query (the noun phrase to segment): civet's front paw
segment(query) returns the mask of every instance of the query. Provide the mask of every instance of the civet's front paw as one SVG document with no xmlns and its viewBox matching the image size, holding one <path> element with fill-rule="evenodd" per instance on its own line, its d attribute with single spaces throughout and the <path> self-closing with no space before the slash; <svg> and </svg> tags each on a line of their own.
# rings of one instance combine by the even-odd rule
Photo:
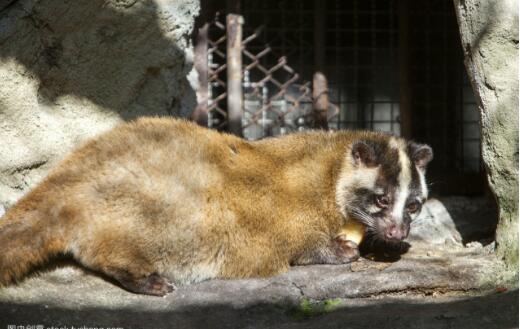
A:
<svg viewBox="0 0 520 329">
<path fill-rule="evenodd" d="M 339 263 L 344 263 L 342 264 L 349 263 L 355 261 L 360 257 L 360 254 L 357 243 L 347 239 L 345 235 L 339 235 L 333 239 L 333 249 L 335 253 Z"/>
</svg>

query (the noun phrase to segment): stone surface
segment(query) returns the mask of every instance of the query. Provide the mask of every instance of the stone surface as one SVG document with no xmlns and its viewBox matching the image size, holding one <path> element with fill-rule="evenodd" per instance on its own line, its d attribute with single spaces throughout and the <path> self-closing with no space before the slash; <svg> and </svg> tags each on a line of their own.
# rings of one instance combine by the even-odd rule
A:
<svg viewBox="0 0 520 329">
<path fill-rule="evenodd" d="M 440 327 L 465 328 L 478 328 L 484 322 L 489 322 L 486 328 L 512 328 L 518 323 L 518 291 L 509 291 L 497 296 L 497 290 L 475 291 L 473 276 L 482 274 L 479 268 L 493 265 L 492 256 L 479 256 L 471 251 L 452 257 L 448 262 L 441 256 L 431 260 L 413 257 L 401 260 L 382 270 L 373 268 L 358 272 L 349 271 L 349 266 L 310 266 L 293 268 L 288 274 L 265 280 L 256 279 L 227 281 L 217 280 L 180 288 L 164 298 L 134 295 L 95 276 L 70 268 L 63 268 L 26 281 L 19 286 L 0 290 L 0 326 L 5 328 L 9 324 L 38 324 L 60 326 L 117 326 L 125 328 L 183 328 L 200 327 L 237 328 L 241 327 L 256 328 L 307 325 L 311 327 L 321 323 L 320 327 L 333 328 L 342 327 L 341 319 L 352 321 L 348 327 L 374 328 L 375 323 L 384 328 L 407 327 L 420 328 Z M 335 306 L 332 310 L 321 309 L 320 305 L 327 302 Z"/>
<path fill-rule="evenodd" d="M 119 0 L 63 1 L 41 0 L 11 0 L 0 3 L 0 205 L 9 206 L 46 174 L 59 158 L 80 142 L 125 120 L 129 120 L 141 115 L 187 115 L 195 104 L 195 94 L 187 78 L 191 69 L 192 53 L 189 39 L 199 7 L 199 0 Z"/>
<path fill-rule="evenodd" d="M 513 271 L 518 271 L 518 120 L 518 0 L 487 1 L 483 0 L 454 0 L 455 8 L 459 25 L 466 66 L 477 100 L 480 113 L 483 160 L 487 170 L 489 182 L 497 199 L 500 217 L 496 233 L 497 251 L 507 262 Z"/>
<path fill-rule="evenodd" d="M 449 212 L 439 200 L 435 199 L 429 199 L 418 217 L 411 225 L 411 233 L 409 239 L 410 243 L 418 242 L 429 245 L 444 244 L 450 244 L 457 245 L 462 244 L 462 238 L 456 227 L 455 223 Z"/>
<path fill-rule="evenodd" d="M 132 294 L 94 274 L 70 264 L 45 269 L 42 273 L 28 278 L 18 285 L 0 289 L 0 328 L 13 324 L 56 326 L 116 326 L 124 328 L 189 328 L 194 327 L 243 328 L 283 328 L 304 327 L 336 328 L 340 327 L 379 328 L 411 327 L 416 328 L 475 328 L 485 323 L 487 328 L 506 328 L 516 326 L 518 321 L 518 292 L 508 278 L 497 279 L 496 273 L 504 273 L 503 264 L 489 248 L 483 247 L 481 243 L 469 243 L 467 248 L 462 245 L 453 217 L 440 201 L 434 199 L 427 203 L 421 216 L 412 227 L 409 251 L 390 263 L 364 259 L 349 265 L 326 265 L 293 267 L 288 273 L 268 279 L 214 280 L 182 287 L 163 298 Z"/>
</svg>

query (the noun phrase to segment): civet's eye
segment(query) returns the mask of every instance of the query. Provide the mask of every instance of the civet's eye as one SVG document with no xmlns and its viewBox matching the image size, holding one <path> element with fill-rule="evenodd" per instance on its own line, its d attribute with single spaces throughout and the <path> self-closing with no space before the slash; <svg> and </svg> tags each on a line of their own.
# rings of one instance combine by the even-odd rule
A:
<svg viewBox="0 0 520 329">
<path fill-rule="evenodd" d="M 389 198 L 385 195 L 376 195 L 375 201 L 377 206 L 381 208 L 388 208 L 389 204 Z"/>
<path fill-rule="evenodd" d="M 409 204 L 408 204 L 406 208 L 409 213 L 414 213 L 418 211 L 420 206 L 419 202 L 413 202 Z"/>
</svg>

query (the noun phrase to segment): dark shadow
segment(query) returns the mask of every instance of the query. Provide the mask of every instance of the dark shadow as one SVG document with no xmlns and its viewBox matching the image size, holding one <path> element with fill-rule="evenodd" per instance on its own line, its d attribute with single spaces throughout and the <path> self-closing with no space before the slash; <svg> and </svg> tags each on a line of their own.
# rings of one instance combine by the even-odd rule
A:
<svg viewBox="0 0 520 329">
<path fill-rule="evenodd" d="M 375 240 L 368 238 L 363 240 L 359 246 L 360 253 L 362 257 L 375 261 L 382 262 L 395 262 L 401 259 L 401 255 L 405 254 L 411 246 L 408 242 L 389 243 L 378 240 Z"/>
<path fill-rule="evenodd" d="M 348 300 L 344 301 L 344 306 L 334 311 L 312 316 L 301 316 L 301 307 L 290 303 L 259 304 L 246 306 L 242 308 L 221 303 L 209 303 L 172 307 L 160 307 L 164 310 L 151 310 L 142 306 L 138 308 L 129 307 L 124 309 L 94 308 L 83 308 L 73 305 L 69 308 L 62 308 L 46 305 L 0 303 L 0 328 L 6 328 L 10 325 L 40 325 L 57 328 L 108 327 L 117 327 L 126 329 L 137 328 L 321 328 L 468 328 L 506 329 L 518 327 L 518 290 L 497 294 L 453 300 L 441 303 L 434 298 L 415 302 L 411 299 L 381 299 L 376 303 L 365 303 L 358 300 L 357 305 Z M 150 297 L 148 302 L 153 309 L 153 302 L 165 304 L 160 298 Z"/>
<path fill-rule="evenodd" d="M 439 197 L 439 199 L 446 208 L 452 218 L 457 230 L 460 234 L 464 244 L 474 241 L 478 241 L 484 245 L 486 245 L 494 241 L 496 228 L 498 221 L 498 211 L 496 203 L 491 195 L 477 197 L 465 197 L 461 196 L 447 197 Z"/>
<path fill-rule="evenodd" d="M 29 279 L 32 277 L 37 277 L 61 268 L 67 267 L 77 269 L 89 275 L 95 276 L 130 293 L 135 293 L 130 291 L 114 278 L 109 276 L 102 272 L 93 270 L 84 266 L 76 261 L 74 259 L 71 255 L 65 254 L 58 254 L 48 261 L 42 264 L 36 266 L 29 271 L 23 278 L 18 281 L 19 283 Z"/>
<path fill-rule="evenodd" d="M 164 31 L 166 24 L 160 24 L 159 9 L 153 0 L 108 2 L 99 0 L 64 2 L 60 1 L 29 1 L 17 0 L 0 7 L 0 59 L 13 60 L 25 66 L 26 74 L 38 80 L 38 102 L 59 105 L 54 107 L 58 112 L 61 95 L 72 95 L 96 104 L 108 111 L 114 111 L 127 120 L 143 115 L 179 115 L 181 102 L 195 106 L 195 95 L 186 78 L 188 68 L 184 52 L 175 44 L 185 36 L 176 35 L 175 26 L 169 31 Z"/>
</svg>

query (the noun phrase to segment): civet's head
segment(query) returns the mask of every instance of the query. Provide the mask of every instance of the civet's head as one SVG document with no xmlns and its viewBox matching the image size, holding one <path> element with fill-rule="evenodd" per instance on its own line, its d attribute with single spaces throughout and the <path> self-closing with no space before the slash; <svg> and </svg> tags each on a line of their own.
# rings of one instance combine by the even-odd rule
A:
<svg viewBox="0 0 520 329">
<path fill-rule="evenodd" d="M 366 225 L 367 234 L 388 242 L 395 242 L 403 240 L 408 236 L 411 221 L 419 214 L 428 194 L 425 178 L 426 167 L 433 157 L 432 149 L 427 145 L 408 142 L 398 137 L 376 134 L 368 134 L 363 138 L 354 142 L 347 152 L 336 188 L 336 202 L 345 217 L 351 217 Z"/>
</svg>

